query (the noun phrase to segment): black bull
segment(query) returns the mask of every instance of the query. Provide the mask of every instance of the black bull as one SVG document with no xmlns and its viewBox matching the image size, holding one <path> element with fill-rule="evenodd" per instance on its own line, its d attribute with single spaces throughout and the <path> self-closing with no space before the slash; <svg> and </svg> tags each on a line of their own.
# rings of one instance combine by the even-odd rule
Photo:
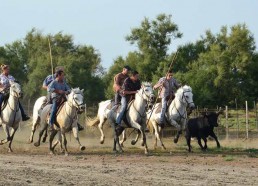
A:
<svg viewBox="0 0 258 186">
<path fill-rule="evenodd" d="M 189 152 L 191 152 L 191 148 L 192 148 L 190 143 L 192 137 L 196 137 L 198 141 L 198 143 L 202 150 L 208 149 L 207 148 L 207 137 L 210 136 L 214 138 L 217 144 L 217 147 L 220 148 L 220 144 L 213 130 L 215 129 L 213 128 L 218 126 L 218 117 L 221 112 L 211 112 L 209 113 L 205 112 L 204 111 L 203 116 L 195 118 L 189 119 L 188 123 L 187 121 L 185 137 L 187 142 Z M 201 142 L 201 139 L 203 139 L 205 143 L 204 147 Z"/>
</svg>

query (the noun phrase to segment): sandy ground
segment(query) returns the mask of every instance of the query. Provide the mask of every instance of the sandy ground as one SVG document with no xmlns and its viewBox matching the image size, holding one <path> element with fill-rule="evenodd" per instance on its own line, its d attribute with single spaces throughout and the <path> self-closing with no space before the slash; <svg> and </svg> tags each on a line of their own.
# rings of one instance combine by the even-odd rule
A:
<svg viewBox="0 0 258 186">
<path fill-rule="evenodd" d="M 165 139 L 165 144 L 167 148 L 166 152 L 160 149 L 154 151 L 151 136 L 148 137 L 148 141 L 150 152 L 149 156 L 144 155 L 143 148 L 138 145 L 135 147 L 131 147 L 129 139 L 125 144 L 125 153 L 121 154 L 116 154 L 112 153 L 111 143 L 112 139 L 107 138 L 104 145 L 98 144 L 98 137 L 90 136 L 83 132 L 80 136 L 88 136 L 81 138 L 82 143 L 86 146 L 85 152 L 80 152 L 74 139 L 68 135 L 68 145 L 70 156 L 65 156 L 57 150 L 57 155 L 48 155 L 48 142 L 37 148 L 31 144 L 27 144 L 27 140 L 29 136 L 29 129 L 27 126 L 17 133 L 13 146 L 14 153 L 7 153 L 7 145 L 0 146 L 0 185 L 37 185 L 41 184 L 46 185 L 258 185 L 258 155 L 256 150 L 251 151 L 244 149 L 258 148 L 258 140 L 246 141 L 220 141 L 223 147 L 220 151 L 214 148 L 215 143 L 213 141 L 208 143 L 211 149 L 206 152 L 201 152 L 197 146 L 195 141 L 192 142 L 194 146 L 194 153 L 187 153 L 184 139 L 180 141 L 178 145 L 172 144 L 172 138 Z M 1 139 L 5 135 L 0 132 Z"/>
</svg>

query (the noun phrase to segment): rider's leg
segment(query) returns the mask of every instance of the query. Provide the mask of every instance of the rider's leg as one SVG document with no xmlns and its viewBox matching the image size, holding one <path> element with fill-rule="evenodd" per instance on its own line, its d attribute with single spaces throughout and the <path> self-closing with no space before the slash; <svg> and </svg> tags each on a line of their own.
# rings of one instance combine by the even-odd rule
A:
<svg viewBox="0 0 258 186">
<path fill-rule="evenodd" d="M 19 100 L 19 107 L 21 111 L 22 119 L 22 121 L 26 121 L 26 120 L 30 119 L 30 117 L 26 115 L 22 106 Z"/>
<path fill-rule="evenodd" d="M 53 99 L 52 102 L 53 102 L 51 111 L 49 123 L 50 127 L 50 129 L 53 129 L 53 125 L 55 121 L 56 114 L 57 110 L 57 103 L 55 99 Z"/>
<path fill-rule="evenodd" d="M 119 93 L 117 91 L 115 94 L 115 105 L 119 104 L 121 99 L 121 97 Z"/>
<path fill-rule="evenodd" d="M 0 95 L 0 115 L 1 113 L 2 105 L 4 97 L 4 96 L 1 92 Z"/>
<path fill-rule="evenodd" d="M 164 120 L 167 104 L 167 102 L 166 97 L 163 97 L 162 100 L 162 105 L 160 119 L 160 124 L 161 128 L 164 128 Z"/>
<path fill-rule="evenodd" d="M 119 114 L 116 120 L 116 124 L 120 125 L 122 121 L 124 113 L 126 109 L 127 104 L 126 99 L 127 98 L 123 96 L 121 100 L 121 109 Z"/>
</svg>

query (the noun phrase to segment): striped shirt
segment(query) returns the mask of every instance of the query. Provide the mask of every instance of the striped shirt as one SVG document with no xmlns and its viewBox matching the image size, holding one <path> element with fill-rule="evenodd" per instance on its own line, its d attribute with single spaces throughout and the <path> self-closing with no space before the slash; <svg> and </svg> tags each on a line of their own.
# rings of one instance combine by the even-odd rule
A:
<svg viewBox="0 0 258 186">
<path fill-rule="evenodd" d="M 180 85 L 175 78 L 172 77 L 171 79 L 166 79 L 166 77 L 161 77 L 163 78 L 160 78 L 158 82 L 154 87 L 160 87 L 160 88 L 163 86 L 161 86 L 163 82 L 165 82 L 163 88 L 162 89 L 159 97 L 162 98 L 166 97 L 174 93 L 175 89 L 179 88 L 180 86 Z"/>
</svg>

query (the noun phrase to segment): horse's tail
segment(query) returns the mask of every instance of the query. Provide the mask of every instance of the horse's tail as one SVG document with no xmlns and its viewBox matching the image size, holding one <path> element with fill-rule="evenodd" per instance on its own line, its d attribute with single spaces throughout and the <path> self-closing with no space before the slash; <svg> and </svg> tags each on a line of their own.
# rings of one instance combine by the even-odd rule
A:
<svg viewBox="0 0 258 186">
<path fill-rule="evenodd" d="M 97 125 L 100 121 L 99 117 L 97 116 L 94 118 L 87 117 L 86 120 L 86 125 L 91 127 Z"/>
</svg>

